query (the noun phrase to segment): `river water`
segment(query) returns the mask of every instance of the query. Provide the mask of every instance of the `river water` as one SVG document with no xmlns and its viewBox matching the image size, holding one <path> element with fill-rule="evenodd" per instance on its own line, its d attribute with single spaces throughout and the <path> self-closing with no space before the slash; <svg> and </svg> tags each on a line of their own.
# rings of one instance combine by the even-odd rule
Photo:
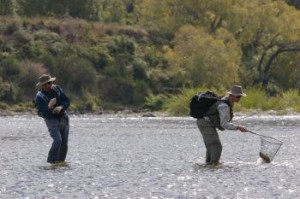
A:
<svg viewBox="0 0 300 199">
<path fill-rule="evenodd" d="M 50 167 L 46 162 L 46 157 L 51 144 L 51 140 L 43 120 L 35 116 L 25 115 L 21 116 L 0 117 L 0 141 L 1 145 L 0 158 L 0 199 L 69 199 L 134 198 L 151 198 L 155 199 L 164 198 L 265 198 L 300 198 L 300 157 L 299 153 L 300 145 L 300 116 L 264 116 L 241 118 L 237 118 L 237 122 L 246 126 L 254 132 L 272 137 L 281 140 L 283 144 L 273 161 L 269 164 L 257 164 L 258 155 L 260 148 L 260 137 L 249 133 L 243 133 L 236 131 L 224 131 L 219 133 L 223 146 L 222 165 L 215 168 L 202 167 L 195 169 L 195 163 L 204 163 L 205 149 L 194 119 L 186 117 L 152 117 L 105 115 L 70 115 L 71 124 L 67 162 L 70 167 Z"/>
</svg>

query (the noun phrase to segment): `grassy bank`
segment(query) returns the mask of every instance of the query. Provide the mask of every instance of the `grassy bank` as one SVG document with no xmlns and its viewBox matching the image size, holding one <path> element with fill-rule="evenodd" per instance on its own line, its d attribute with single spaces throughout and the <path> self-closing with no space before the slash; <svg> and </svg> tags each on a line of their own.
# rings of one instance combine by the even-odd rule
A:
<svg viewBox="0 0 300 199">
<path fill-rule="evenodd" d="M 208 90 L 210 90 L 221 96 L 225 95 L 226 92 L 211 88 L 200 87 L 202 88 L 182 89 L 176 94 L 169 94 L 153 95 L 147 98 L 147 101 L 143 107 L 139 108 L 135 107 L 115 106 L 109 109 L 104 108 L 90 109 L 79 109 L 82 105 L 75 102 L 70 106 L 70 112 L 82 114 L 83 113 L 108 113 L 112 114 L 117 113 L 132 114 L 140 114 L 142 115 L 148 112 L 158 113 L 171 116 L 189 116 L 189 103 L 191 98 L 194 94 Z M 243 97 L 239 103 L 235 104 L 234 108 L 234 112 L 242 114 L 246 114 L 261 113 L 281 115 L 286 114 L 295 114 L 300 113 L 300 93 L 296 90 L 289 90 L 275 96 L 269 96 L 261 89 L 255 88 L 244 89 L 248 97 Z M 0 115 L 9 115 L 19 113 L 35 113 L 35 110 L 31 102 L 10 105 L 0 102 Z"/>
<path fill-rule="evenodd" d="M 289 90 L 280 94 L 276 96 L 269 96 L 262 90 L 258 88 L 250 88 L 245 90 L 246 95 L 247 93 L 247 97 L 243 97 L 239 103 L 235 104 L 234 109 L 235 112 L 247 113 L 256 112 L 274 112 L 278 114 L 300 113 L 300 96 L 298 90 Z M 166 96 L 162 97 L 162 110 L 166 112 L 171 115 L 178 116 L 184 116 L 189 115 L 189 103 L 191 98 L 194 94 L 208 90 L 214 91 L 216 93 L 221 96 L 226 94 L 226 92 L 214 89 L 202 88 L 194 88 L 192 89 L 182 89 L 179 94 L 167 97 Z"/>
</svg>

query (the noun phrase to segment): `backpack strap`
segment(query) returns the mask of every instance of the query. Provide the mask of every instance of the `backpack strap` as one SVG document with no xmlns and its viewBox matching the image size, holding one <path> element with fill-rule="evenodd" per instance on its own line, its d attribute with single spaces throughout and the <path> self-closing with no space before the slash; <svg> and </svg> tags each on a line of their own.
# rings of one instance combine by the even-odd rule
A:
<svg viewBox="0 0 300 199">
<path fill-rule="evenodd" d="M 59 87 L 57 85 L 53 85 L 52 88 L 52 89 L 56 94 L 58 97 L 61 95 L 61 91 Z"/>
<path fill-rule="evenodd" d="M 233 110 L 232 105 L 228 99 L 221 99 L 221 101 L 225 103 L 229 106 L 230 110 L 230 120 L 234 119 L 233 118 Z"/>
<path fill-rule="evenodd" d="M 47 104 L 49 101 L 49 100 L 47 96 L 40 91 L 38 91 L 37 96 L 40 96 Z M 37 103 L 35 98 L 33 101 L 34 102 L 34 106 L 37 107 Z"/>
</svg>

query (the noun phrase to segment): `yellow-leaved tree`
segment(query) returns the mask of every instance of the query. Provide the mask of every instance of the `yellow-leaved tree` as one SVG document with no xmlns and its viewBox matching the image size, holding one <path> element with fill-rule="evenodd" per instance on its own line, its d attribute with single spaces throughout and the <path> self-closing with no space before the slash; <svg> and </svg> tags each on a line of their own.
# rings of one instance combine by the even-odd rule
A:
<svg viewBox="0 0 300 199">
<path fill-rule="evenodd" d="M 224 29 L 220 29 L 213 34 L 210 34 L 205 28 L 197 27 L 191 25 L 187 25 L 180 28 L 176 34 L 174 41 L 174 50 L 169 50 L 165 55 L 169 61 L 172 73 L 171 76 L 178 76 L 178 80 L 183 84 L 194 87 L 202 85 L 207 85 L 215 87 L 227 87 L 239 81 L 239 66 L 241 63 L 241 53 L 236 41 L 231 33 Z"/>
<path fill-rule="evenodd" d="M 201 1 L 189 0 L 166 0 L 162 1 L 158 0 L 140 0 L 138 5 L 141 25 L 145 25 L 150 28 L 154 28 L 163 32 L 168 32 L 176 35 L 175 48 L 171 47 L 167 54 L 169 60 L 176 69 L 179 75 L 178 82 L 186 78 L 182 74 L 188 74 L 190 69 L 191 74 L 195 75 L 196 70 L 205 71 L 205 66 L 210 65 L 212 71 L 216 71 L 215 67 L 220 66 L 224 61 L 223 56 L 230 60 L 231 68 L 239 64 L 238 57 L 235 52 L 241 53 L 241 83 L 246 86 L 261 86 L 270 91 L 277 91 L 300 85 L 296 74 L 300 71 L 298 63 L 299 58 L 293 52 L 300 52 L 300 11 L 289 5 L 284 1 L 264 0 L 265 1 L 257 0 L 248 1 L 240 0 L 205 0 Z M 222 45 L 228 46 L 227 39 L 223 39 L 216 35 L 231 35 L 234 48 L 228 48 L 222 55 Z M 195 30 L 201 28 L 206 32 L 204 37 L 200 39 L 195 36 L 190 37 L 187 35 L 198 35 Z M 190 25 L 196 28 L 192 32 L 184 31 L 187 28 L 181 28 Z M 189 50 L 177 49 L 181 46 L 190 46 Z M 193 56 L 195 51 L 200 52 L 197 57 Z M 195 68 L 190 68 L 193 66 L 183 66 L 187 64 L 191 65 L 196 64 Z M 228 72 L 225 64 L 224 72 L 231 73 L 230 69 Z M 185 43 L 180 43 L 179 38 L 183 38 Z M 205 50 L 201 49 L 200 46 L 204 46 Z M 212 56 L 214 61 L 209 61 Z M 191 80 L 196 78 L 190 77 Z"/>
<path fill-rule="evenodd" d="M 277 87 L 293 87 L 295 82 L 293 73 L 298 70 L 294 67 L 298 67 L 294 61 L 296 56 L 291 56 L 291 52 L 296 52 L 300 50 L 300 31 L 299 27 L 300 23 L 300 12 L 293 7 L 288 5 L 283 1 L 279 1 L 267 0 L 263 1 L 255 0 L 251 1 L 235 0 L 226 16 L 224 15 L 220 17 L 223 18 L 223 26 L 234 34 L 243 52 L 243 62 L 246 67 L 244 71 L 244 83 L 251 85 L 256 84 L 261 85 L 266 88 L 274 86 Z M 290 84 L 286 84 L 287 80 L 293 79 Z M 284 81 L 281 76 L 286 76 Z"/>
</svg>

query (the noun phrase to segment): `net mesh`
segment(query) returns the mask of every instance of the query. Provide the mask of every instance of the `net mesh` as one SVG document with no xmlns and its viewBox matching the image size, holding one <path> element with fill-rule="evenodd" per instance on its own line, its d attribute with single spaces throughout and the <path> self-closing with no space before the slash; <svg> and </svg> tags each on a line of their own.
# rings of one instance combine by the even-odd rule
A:
<svg viewBox="0 0 300 199">
<path fill-rule="evenodd" d="M 264 136 L 260 136 L 261 144 L 261 146 L 259 154 L 260 157 L 266 161 L 264 162 L 270 163 L 274 158 L 280 148 L 282 144 L 282 142 L 281 141 L 271 137 Z"/>
</svg>

